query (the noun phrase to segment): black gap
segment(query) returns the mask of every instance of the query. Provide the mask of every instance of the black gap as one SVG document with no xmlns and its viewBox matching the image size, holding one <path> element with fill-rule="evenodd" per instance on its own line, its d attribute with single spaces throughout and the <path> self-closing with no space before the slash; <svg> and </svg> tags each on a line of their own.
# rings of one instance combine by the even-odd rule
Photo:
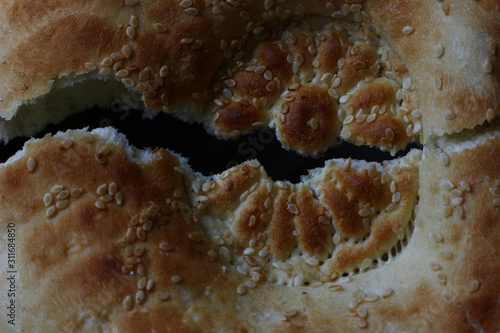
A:
<svg viewBox="0 0 500 333">
<path fill-rule="evenodd" d="M 401 151 L 394 157 L 375 148 L 354 146 L 345 142 L 339 146 L 330 148 L 321 158 L 305 157 L 293 152 L 284 150 L 276 139 L 273 130 L 267 129 L 262 129 L 241 137 L 237 140 L 222 140 L 207 133 L 201 124 L 189 124 L 162 113 L 158 114 L 154 119 L 143 119 L 141 111 L 126 111 L 115 108 L 107 109 L 93 108 L 81 113 L 73 115 L 56 125 L 51 125 L 35 137 L 39 138 L 48 133 L 55 133 L 69 129 L 79 129 L 88 126 L 90 130 L 100 127 L 111 126 L 116 128 L 125 135 L 131 144 L 139 148 L 165 148 L 189 158 L 189 164 L 195 171 L 208 175 L 221 172 L 232 166 L 254 158 L 258 159 L 264 166 L 270 177 L 275 180 L 288 180 L 295 183 L 300 181 L 300 176 L 306 174 L 309 169 L 324 166 L 325 160 L 336 158 L 350 158 L 380 162 L 404 155 L 412 148 L 418 147 L 415 143 Z M 6 146 L 0 146 L 0 162 L 3 162 L 22 148 L 27 138 L 18 138 L 10 141 Z"/>
</svg>

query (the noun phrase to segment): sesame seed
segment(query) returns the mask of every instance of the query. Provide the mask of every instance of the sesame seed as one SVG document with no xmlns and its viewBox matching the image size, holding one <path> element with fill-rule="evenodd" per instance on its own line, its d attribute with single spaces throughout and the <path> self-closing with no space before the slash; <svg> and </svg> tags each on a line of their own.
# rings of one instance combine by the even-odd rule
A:
<svg viewBox="0 0 500 333">
<path fill-rule="evenodd" d="M 146 233 L 144 229 L 142 228 L 137 228 L 136 232 L 137 238 L 137 239 L 141 240 L 145 240 L 146 238 Z"/>
<path fill-rule="evenodd" d="M 171 281 L 176 284 L 181 282 L 183 280 L 181 276 L 177 275 L 175 275 L 171 277 Z"/>
<path fill-rule="evenodd" d="M 324 225 L 330 225 L 330 220 L 324 216 L 320 216 L 318 220 L 319 222 L 320 223 Z"/>
<path fill-rule="evenodd" d="M 447 15 L 449 14 L 449 5 L 446 3 L 442 3 L 441 5 L 441 9 L 444 14 Z"/>
<path fill-rule="evenodd" d="M 382 290 L 382 296 L 383 298 L 387 298 L 393 294 L 393 289 L 389 288 L 386 288 Z"/>
<path fill-rule="evenodd" d="M 491 73 L 493 70 L 493 65 L 490 60 L 491 59 L 487 59 L 483 65 L 483 69 L 485 73 Z"/>
<path fill-rule="evenodd" d="M 242 285 L 238 285 L 237 289 L 237 293 L 241 295 L 244 295 L 247 291 L 247 290 L 246 286 Z"/>
<path fill-rule="evenodd" d="M 256 283 L 255 282 L 250 280 L 251 281 L 247 281 L 244 283 L 245 287 L 252 289 L 256 287 Z"/>
<path fill-rule="evenodd" d="M 313 129 L 315 130 L 319 128 L 319 122 L 317 118 L 311 118 L 308 122 L 307 124 Z"/>
<path fill-rule="evenodd" d="M 368 169 L 368 174 L 370 177 L 374 177 L 377 173 L 378 172 L 375 164 L 372 164 Z"/>
<path fill-rule="evenodd" d="M 146 290 L 149 291 L 151 291 L 152 290 L 154 286 L 154 282 L 153 279 L 148 279 L 146 286 Z"/>
<path fill-rule="evenodd" d="M 437 275 L 438 280 L 441 284 L 445 285 L 447 281 L 447 277 L 444 273 L 440 272 Z"/>
<path fill-rule="evenodd" d="M 169 299 L 170 297 L 166 294 L 162 292 L 156 292 L 155 294 L 155 298 L 161 301 L 165 301 Z"/>
<path fill-rule="evenodd" d="M 57 194 L 63 190 L 63 186 L 61 185 L 56 185 L 52 187 L 51 192 L 55 194 Z"/>
<path fill-rule="evenodd" d="M 449 251 L 444 251 L 440 253 L 440 255 L 443 259 L 447 260 L 451 260 L 453 257 L 453 253 Z"/>
<path fill-rule="evenodd" d="M 386 207 L 386 211 L 388 212 L 392 212 L 398 209 L 399 207 L 400 206 L 396 203 L 391 203 L 390 205 Z"/>
<path fill-rule="evenodd" d="M 130 242 L 134 242 L 136 239 L 136 235 L 135 228 L 133 228 L 129 227 L 126 234 L 127 237 Z"/>
<path fill-rule="evenodd" d="M 442 268 L 441 267 L 439 263 L 435 261 L 431 261 L 429 264 L 430 268 L 434 271 L 438 271 Z"/>
<path fill-rule="evenodd" d="M 401 196 L 400 192 L 395 192 L 392 197 L 392 202 L 395 203 L 399 202 L 401 198 Z"/>
<path fill-rule="evenodd" d="M 117 77 L 124 78 L 129 76 L 129 71 L 125 69 L 122 69 L 120 70 L 115 74 Z"/>
<path fill-rule="evenodd" d="M 197 39 L 199 40 L 195 40 L 192 46 L 192 49 L 195 50 L 199 49 L 203 46 L 204 42 L 203 40 Z"/>
<path fill-rule="evenodd" d="M 96 191 L 98 195 L 104 195 L 108 190 L 108 186 L 107 184 L 104 184 L 100 185 L 97 189 L 97 191 Z"/>
<path fill-rule="evenodd" d="M 65 139 L 64 141 L 63 139 L 62 146 L 62 147 L 66 149 L 70 148 L 73 144 L 73 141 L 70 139 Z"/>
<path fill-rule="evenodd" d="M 196 8 L 192 7 L 190 8 L 188 8 L 184 10 L 185 13 L 191 16 L 196 16 L 198 14 L 198 10 Z"/>
<path fill-rule="evenodd" d="M 104 68 L 100 69 L 98 73 L 101 75 L 110 75 L 111 73 L 111 69 L 109 68 Z"/>
<path fill-rule="evenodd" d="M 307 260 L 306 258 L 306 263 L 312 266 L 316 266 L 320 264 L 319 263 L 318 259 L 314 258 L 308 258 Z"/>
<path fill-rule="evenodd" d="M 486 120 L 490 123 L 492 122 L 495 117 L 495 111 L 494 113 L 493 109 L 488 109 L 486 113 Z"/>
<path fill-rule="evenodd" d="M 395 193 L 397 190 L 396 184 L 395 181 L 391 181 L 390 185 L 390 189 L 391 193 Z"/>
<path fill-rule="evenodd" d="M 139 257 L 144 253 L 145 249 L 143 245 L 139 245 L 135 247 L 134 251 L 134 255 L 138 257 Z"/>
<path fill-rule="evenodd" d="M 367 217 L 367 216 L 371 215 L 371 213 L 370 209 L 362 208 L 362 209 L 358 211 L 358 214 L 363 217 Z"/>
<path fill-rule="evenodd" d="M 128 245 L 125 249 L 125 252 L 126 256 L 130 257 L 132 256 L 134 251 L 134 247 L 129 245 L 129 247 Z"/>
<path fill-rule="evenodd" d="M 256 250 L 250 247 L 249 248 L 245 248 L 245 250 L 243 252 L 244 255 L 250 255 L 254 253 L 255 251 Z"/>
<path fill-rule="evenodd" d="M 441 183 L 442 187 L 446 190 L 450 191 L 455 188 L 455 186 L 451 181 L 447 180 L 443 180 Z"/>
<path fill-rule="evenodd" d="M 131 55 L 132 52 L 132 48 L 128 45 L 124 45 L 122 48 L 122 52 L 125 57 L 125 58 L 129 59 Z"/>
<path fill-rule="evenodd" d="M 148 231 L 152 230 L 153 224 L 153 222 L 149 220 L 150 221 L 145 222 L 142 227 L 144 231 Z"/>
<path fill-rule="evenodd" d="M 344 119 L 343 124 L 347 124 L 345 125 L 352 123 L 354 119 L 353 115 L 350 115 L 348 116 Z"/>
<path fill-rule="evenodd" d="M 351 310 L 352 309 L 356 308 L 359 304 L 359 302 L 357 298 L 356 297 L 352 297 L 349 301 L 348 306 Z"/>
<path fill-rule="evenodd" d="M 351 95 L 343 95 L 341 98 L 340 96 L 339 103 L 345 103 L 349 100 L 350 96 Z"/>
<path fill-rule="evenodd" d="M 133 268 L 133 265 L 123 265 L 121 269 L 123 273 L 127 274 L 131 272 Z"/>
<path fill-rule="evenodd" d="M 219 255 L 216 251 L 212 250 L 209 250 L 207 253 L 207 254 L 210 258 L 215 259 L 219 257 Z"/>
<path fill-rule="evenodd" d="M 480 285 L 478 281 L 477 280 L 473 280 L 471 283 L 470 288 L 469 286 L 469 291 L 470 293 L 474 293 L 479 290 Z"/>
<path fill-rule="evenodd" d="M 51 217 L 55 214 L 56 210 L 56 207 L 52 205 L 53 206 L 49 206 L 46 211 L 46 217 L 50 218 Z"/>
<path fill-rule="evenodd" d="M 365 328 L 369 325 L 368 324 L 366 320 L 362 318 L 358 318 L 357 323 L 360 328 Z"/>
<path fill-rule="evenodd" d="M 105 203 L 104 202 L 100 200 L 96 200 L 95 202 L 95 206 L 100 209 L 105 209 L 106 207 Z"/>
<path fill-rule="evenodd" d="M 119 61 L 124 59 L 124 55 L 118 52 L 116 52 L 111 54 L 111 58 L 115 61 Z"/>
<path fill-rule="evenodd" d="M 414 28 L 410 26 L 406 26 L 402 29 L 402 33 L 406 35 L 408 35 L 414 32 Z"/>
<path fill-rule="evenodd" d="M 443 212 L 443 216 L 445 217 L 449 217 L 451 215 L 452 211 L 452 210 L 451 206 L 447 205 L 445 207 L 444 205 Z"/>
<path fill-rule="evenodd" d="M 184 8 L 188 8 L 192 6 L 193 4 L 192 0 L 182 0 L 179 4 L 180 7 Z"/>
<path fill-rule="evenodd" d="M 357 309 L 357 312 L 358 316 L 364 319 L 366 319 L 367 315 L 368 315 L 368 311 L 364 308 L 361 308 Z"/>
<path fill-rule="evenodd" d="M 149 98 L 153 98 L 157 96 L 157 92 L 153 90 L 147 90 L 143 93 L 145 97 Z"/>
<path fill-rule="evenodd" d="M 500 197 L 500 188 L 495 187 L 491 187 L 490 189 L 489 187 L 489 190 L 492 196 L 496 197 Z"/>
<path fill-rule="evenodd" d="M 113 63 L 113 59 L 111 57 L 107 57 L 101 62 L 101 66 L 106 67 L 108 67 L 112 65 Z"/>
<path fill-rule="evenodd" d="M 123 202 L 124 198 L 122 192 L 118 191 L 115 194 L 115 200 L 117 204 L 117 205 L 121 206 Z"/>
<path fill-rule="evenodd" d="M 444 53 L 445 48 L 444 47 L 442 44 L 438 44 L 436 48 L 436 56 L 437 58 L 441 58 Z"/>
<path fill-rule="evenodd" d="M 92 62 L 89 62 L 85 63 L 85 68 L 90 71 L 93 71 L 97 69 L 96 65 Z"/>
<path fill-rule="evenodd" d="M 174 249 L 173 245 L 172 245 L 167 242 L 161 242 L 159 246 L 162 251 L 170 251 Z"/>
<path fill-rule="evenodd" d="M 130 39 L 134 39 L 136 35 L 136 31 L 135 28 L 131 27 L 127 27 L 126 32 L 126 34 Z"/>
<path fill-rule="evenodd" d="M 137 289 L 144 289 L 146 286 L 147 281 L 147 277 L 143 277 L 139 279 L 137 287 L 139 288 Z"/>
<path fill-rule="evenodd" d="M 137 17 L 133 15 L 130 20 L 130 24 L 132 27 L 137 28 L 138 26 L 138 21 Z"/>
<path fill-rule="evenodd" d="M 59 201 L 56 203 L 56 207 L 59 209 L 63 209 L 66 208 L 69 204 L 69 200 L 61 200 L 63 201 Z"/>
<path fill-rule="evenodd" d="M 145 295 L 144 291 L 141 290 L 137 291 L 137 292 L 135 296 L 135 301 L 136 299 L 137 304 L 141 304 L 145 299 Z"/>
<path fill-rule="evenodd" d="M 347 170 L 346 171 L 350 169 L 351 167 L 352 160 L 350 156 L 343 164 L 343 170 Z"/>
<path fill-rule="evenodd" d="M 128 296 L 123 300 L 122 305 L 125 310 L 130 310 L 133 306 L 133 301 L 131 297 L 129 296 Z"/>
<path fill-rule="evenodd" d="M 249 20 L 250 16 L 248 11 L 243 11 L 245 10 L 241 11 L 240 12 L 240 17 L 241 17 L 246 20 Z"/>
<path fill-rule="evenodd" d="M 444 112 L 444 118 L 447 120 L 452 120 L 456 118 L 456 114 L 453 112 L 448 110 Z"/>
<path fill-rule="evenodd" d="M 146 274 L 146 270 L 143 264 L 139 264 L 137 267 L 137 274 L 140 276 L 145 276 Z"/>
<path fill-rule="evenodd" d="M 343 287 L 340 285 L 330 285 L 329 287 L 328 285 L 328 290 L 332 292 L 335 292 L 343 290 Z"/>
<path fill-rule="evenodd" d="M 420 110 L 418 109 L 416 109 L 411 112 L 411 116 L 415 118 L 421 118 L 422 115 Z"/>
<path fill-rule="evenodd" d="M 392 142 L 386 137 L 382 137 L 384 138 L 381 138 L 380 142 L 382 146 L 387 147 L 392 147 Z"/>
<path fill-rule="evenodd" d="M 472 191 L 471 190 L 470 184 L 466 181 L 461 181 L 460 184 L 461 188 L 465 191 L 468 192 Z"/>
<path fill-rule="evenodd" d="M 294 204 L 288 204 L 287 206 L 287 210 L 293 214 L 296 215 L 300 214 L 299 213 L 297 206 Z"/>
<path fill-rule="evenodd" d="M 130 88 L 134 87 L 135 83 L 133 80 L 134 79 L 128 78 L 124 78 L 120 80 L 126 87 Z"/>
<path fill-rule="evenodd" d="M 403 86 L 402 84 L 403 89 L 407 89 L 407 90 L 411 88 L 412 85 L 411 78 L 406 78 L 403 82 Z"/>
<path fill-rule="evenodd" d="M 87 132 L 87 133 L 82 134 L 82 139 L 87 142 L 89 143 L 93 142 L 94 138 L 93 134 Z"/>
<path fill-rule="evenodd" d="M 45 206 L 45 207 L 49 207 L 52 203 L 53 202 L 53 198 L 52 194 L 48 193 L 46 193 L 43 199 Z"/>
</svg>

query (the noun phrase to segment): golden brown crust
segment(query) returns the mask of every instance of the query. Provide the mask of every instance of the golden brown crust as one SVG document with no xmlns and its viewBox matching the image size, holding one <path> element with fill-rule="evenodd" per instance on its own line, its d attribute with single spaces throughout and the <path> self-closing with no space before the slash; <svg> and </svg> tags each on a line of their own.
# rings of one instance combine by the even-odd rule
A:
<svg viewBox="0 0 500 333">
<path fill-rule="evenodd" d="M 290 102 L 284 102 L 279 109 L 279 122 L 278 129 L 281 135 L 282 144 L 286 147 L 295 149 L 303 153 L 309 153 L 318 150 L 322 151 L 331 146 L 335 139 L 337 138 L 340 127 L 340 123 L 338 119 L 336 103 L 332 97 L 328 94 L 328 89 L 317 87 L 310 85 L 303 85 L 288 95 L 291 100 Z"/>
<path fill-rule="evenodd" d="M 409 70 L 421 100 L 420 107 L 424 115 L 424 140 L 431 140 L 436 135 L 459 132 L 464 129 L 472 128 L 487 121 L 490 122 L 499 115 L 498 84 L 500 72 L 497 46 L 500 42 L 498 17 L 499 11 L 497 2 L 493 0 L 477 2 L 461 1 L 451 4 L 425 0 L 408 2 L 396 0 L 392 1 L 367 1 L 367 10 L 371 15 L 378 32 L 396 49 Z M 453 22 L 461 21 L 460 28 Z M 436 24 L 426 24 L 433 21 Z"/>
</svg>

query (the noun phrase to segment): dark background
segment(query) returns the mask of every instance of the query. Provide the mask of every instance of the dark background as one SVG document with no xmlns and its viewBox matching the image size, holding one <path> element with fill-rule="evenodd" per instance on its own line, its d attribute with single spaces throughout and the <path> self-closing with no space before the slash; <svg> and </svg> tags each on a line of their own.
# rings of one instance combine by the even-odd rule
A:
<svg viewBox="0 0 500 333">
<path fill-rule="evenodd" d="M 345 158 L 362 159 L 370 161 L 381 161 L 396 158 L 375 148 L 365 147 L 358 147 L 351 144 L 344 143 L 339 146 L 331 148 L 319 158 L 305 157 L 290 151 L 286 151 L 276 139 L 273 130 L 262 129 L 248 135 L 242 136 L 237 140 L 223 140 L 208 134 L 201 124 L 189 124 L 162 113 L 158 114 L 154 119 L 143 119 L 141 111 L 127 111 L 115 108 L 106 109 L 94 108 L 81 113 L 73 115 L 58 124 L 49 126 L 35 137 L 39 138 L 48 133 L 53 134 L 70 129 L 80 129 L 88 126 L 90 130 L 98 127 L 111 126 L 124 133 L 131 144 L 139 148 L 155 147 L 164 148 L 189 158 L 189 163 L 193 169 L 206 175 L 214 173 L 219 173 L 231 166 L 256 157 L 264 166 L 270 176 L 275 180 L 288 180 L 297 183 L 300 179 L 300 175 L 307 174 L 308 169 L 323 166 L 325 161 L 332 158 Z M 5 145 L 0 142 L 0 163 L 4 162 L 11 156 L 21 149 L 27 138 L 16 138 Z M 399 152 L 395 157 L 403 155 L 417 144 L 412 144 L 404 151 Z"/>
</svg>

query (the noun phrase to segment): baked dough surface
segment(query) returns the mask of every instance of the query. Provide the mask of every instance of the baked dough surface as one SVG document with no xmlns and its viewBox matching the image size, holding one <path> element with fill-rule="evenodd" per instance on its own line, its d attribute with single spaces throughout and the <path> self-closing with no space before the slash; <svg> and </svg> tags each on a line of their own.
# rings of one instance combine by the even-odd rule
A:
<svg viewBox="0 0 500 333">
<path fill-rule="evenodd" d="M 202 122 L 208 131 L 227 139 L 267 126 L 273 129 L 284 148 L 315 156 L 342 140 L 395 153 L 415 141 L 425 145 L 393 160 L 377 163 L 345 159 L 330 160 L 295 183 L 272 180 L 257 160 L 251 160 L 215 175 L 202 175 L 191 169 L 186 159 L 164 149 L 138 150 L 114 129 L 72 130 L 28 141 L 23 149 L 0 166 L 0 290 L 3 300 L 10 287 L 7 278 L 9 228 L 15 224 L 18 310 L 15 327 L 0 319 L 0 331 L 39 332 L 360 332 L 500 332 L 500 253 L 500 195 L 499 68 L 498 54 L 500 5 L 495 1 L 307 1 L 276 0 L 256 1 L 217 0 L 203 1 L 47 1 L 0 0 L 0 116 L 0 139 L 4 141 L 38 131 L 44 125 L 95 103 L 106 105 L 122 92 L 141 95 L 145 109 L 166 111 L 183 120 Z M 74 97 L 63 94 L 80 84 L 84 86 Z"/>
</svg>

